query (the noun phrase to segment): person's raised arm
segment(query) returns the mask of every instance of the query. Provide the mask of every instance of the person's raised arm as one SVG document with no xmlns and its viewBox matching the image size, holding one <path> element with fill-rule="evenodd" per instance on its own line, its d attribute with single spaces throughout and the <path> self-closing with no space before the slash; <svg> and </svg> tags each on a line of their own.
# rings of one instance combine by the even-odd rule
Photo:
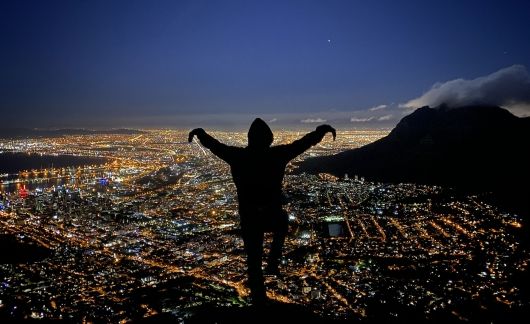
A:
<svg viewBox="0 0 530 324">
<path fill-rule="evenodd" d="M 188 142 L 192 142 L 195 135 L 204 147 L 208 148 L 212 153 L 225 161 L 229 163 L 234 152 L 235 147 L 229 146 L 220 142 L 216 139 L 211 136 L 212 135 L 207 134 L 205 130 L 201 128 L 197 128 L 192 130 L 189 134 L 188 138 Z"/>
<path fill-rule="evenodd" d="M 283 147 L 284 152 L 284 156 L 287 160 L 291 160 L 297 156 L 301 154 L 312 146 L 313 146 L 320 142 L 327 133 L 332 133 L 334 141 L 336 137 L 336 131 L 332 126 L 325 124 L 327 125 L 321 125 L 316 128 L 316 130 L 307 134 L 301 138 Z"/>
</svg>

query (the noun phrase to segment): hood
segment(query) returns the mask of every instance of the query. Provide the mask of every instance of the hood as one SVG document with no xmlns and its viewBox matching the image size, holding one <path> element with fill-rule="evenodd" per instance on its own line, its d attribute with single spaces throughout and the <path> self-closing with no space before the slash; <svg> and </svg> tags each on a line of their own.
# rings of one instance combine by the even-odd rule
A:
<svg viewBox="0 0 530 324">
<path fill-rule="evenodd" d="M 272 144 L 273 140 L 273 134 L 271 130 L 267 124 L 260 118 L 256 118 L 251 125 L 248 134 L 248 146 L 254 148 L 267 148 Z"/>
</svg>

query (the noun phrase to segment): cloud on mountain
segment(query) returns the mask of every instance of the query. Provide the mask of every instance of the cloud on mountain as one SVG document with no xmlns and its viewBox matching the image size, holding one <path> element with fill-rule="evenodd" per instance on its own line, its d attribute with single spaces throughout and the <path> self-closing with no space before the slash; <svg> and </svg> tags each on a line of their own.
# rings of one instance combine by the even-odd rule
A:
<svg viewBox="0 0 530 324">
<path fill-rule="evenodd" d="M 451 107 L 456 107 L 470 105 L 496 105 L 506 108 L 516 115 L 530 115 L 530 75 L 524 65 L 512 65 L 485 76 L 469 80 L 460 78 L 441 83 L 441 82 L 434 84 L 429 90 L 419 97 L 412 99 L 407 102 L 399 105 L 400 107 L 407 108 L 418 108 L 424 106 L 429 106 L 434 107 L 445 104 Z"/>
</svg>

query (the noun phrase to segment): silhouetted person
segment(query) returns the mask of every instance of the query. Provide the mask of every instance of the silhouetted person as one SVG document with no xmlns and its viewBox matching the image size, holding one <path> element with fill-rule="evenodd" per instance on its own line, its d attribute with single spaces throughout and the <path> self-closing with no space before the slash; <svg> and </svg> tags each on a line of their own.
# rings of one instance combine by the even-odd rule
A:
<svg viewBox="0 0 530 324">
<path fill-rule="evenodd" d="M 189 134 L 189 143 L 195 135 L 206 148 L 230 165 L 233 179 L 237 189 L 242 236 L 247 257 L 248 280 L 253 302 L 259 304 L 266 300 L 266 296 L 262 268 L 263 242 L 265 232 L 273 232 L 273 239 L 267 265 L 267 273 L 277 274 L 283 245 L 288 228 L 288 215 L 282 208 L 282 184 L 286 166 L 291 160 L 322 140 L 326 133 L 331 132 L 335 140 L 336 134 L 335 129 L 328 125 L 318 126 L 315 131 L 309 133 L 290 144 L 270 147 L 273 141 L 273 133 L 267 124 L 261 119 L 256 118 L 248 131 L 248 146 L 244 148 L 225 145 L 206 133 L 202 128 L 193 129 Z"/>
</svg>

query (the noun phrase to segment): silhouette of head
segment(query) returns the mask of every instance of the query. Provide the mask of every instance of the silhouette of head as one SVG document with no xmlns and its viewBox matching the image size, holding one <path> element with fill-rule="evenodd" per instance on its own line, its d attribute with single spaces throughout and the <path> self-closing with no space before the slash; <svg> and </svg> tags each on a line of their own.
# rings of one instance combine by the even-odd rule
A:
<svg viewBox="0 0 530 324">
<path fill-rule="evenodd" d="M 267 124 L 260 118 L 256 118 L 251 125 L 248 134 L 248 146 L 254 148 L 267 148 L 272 144 L 273 140 L 273 134 L 271 130 Z"/>
</svg>

